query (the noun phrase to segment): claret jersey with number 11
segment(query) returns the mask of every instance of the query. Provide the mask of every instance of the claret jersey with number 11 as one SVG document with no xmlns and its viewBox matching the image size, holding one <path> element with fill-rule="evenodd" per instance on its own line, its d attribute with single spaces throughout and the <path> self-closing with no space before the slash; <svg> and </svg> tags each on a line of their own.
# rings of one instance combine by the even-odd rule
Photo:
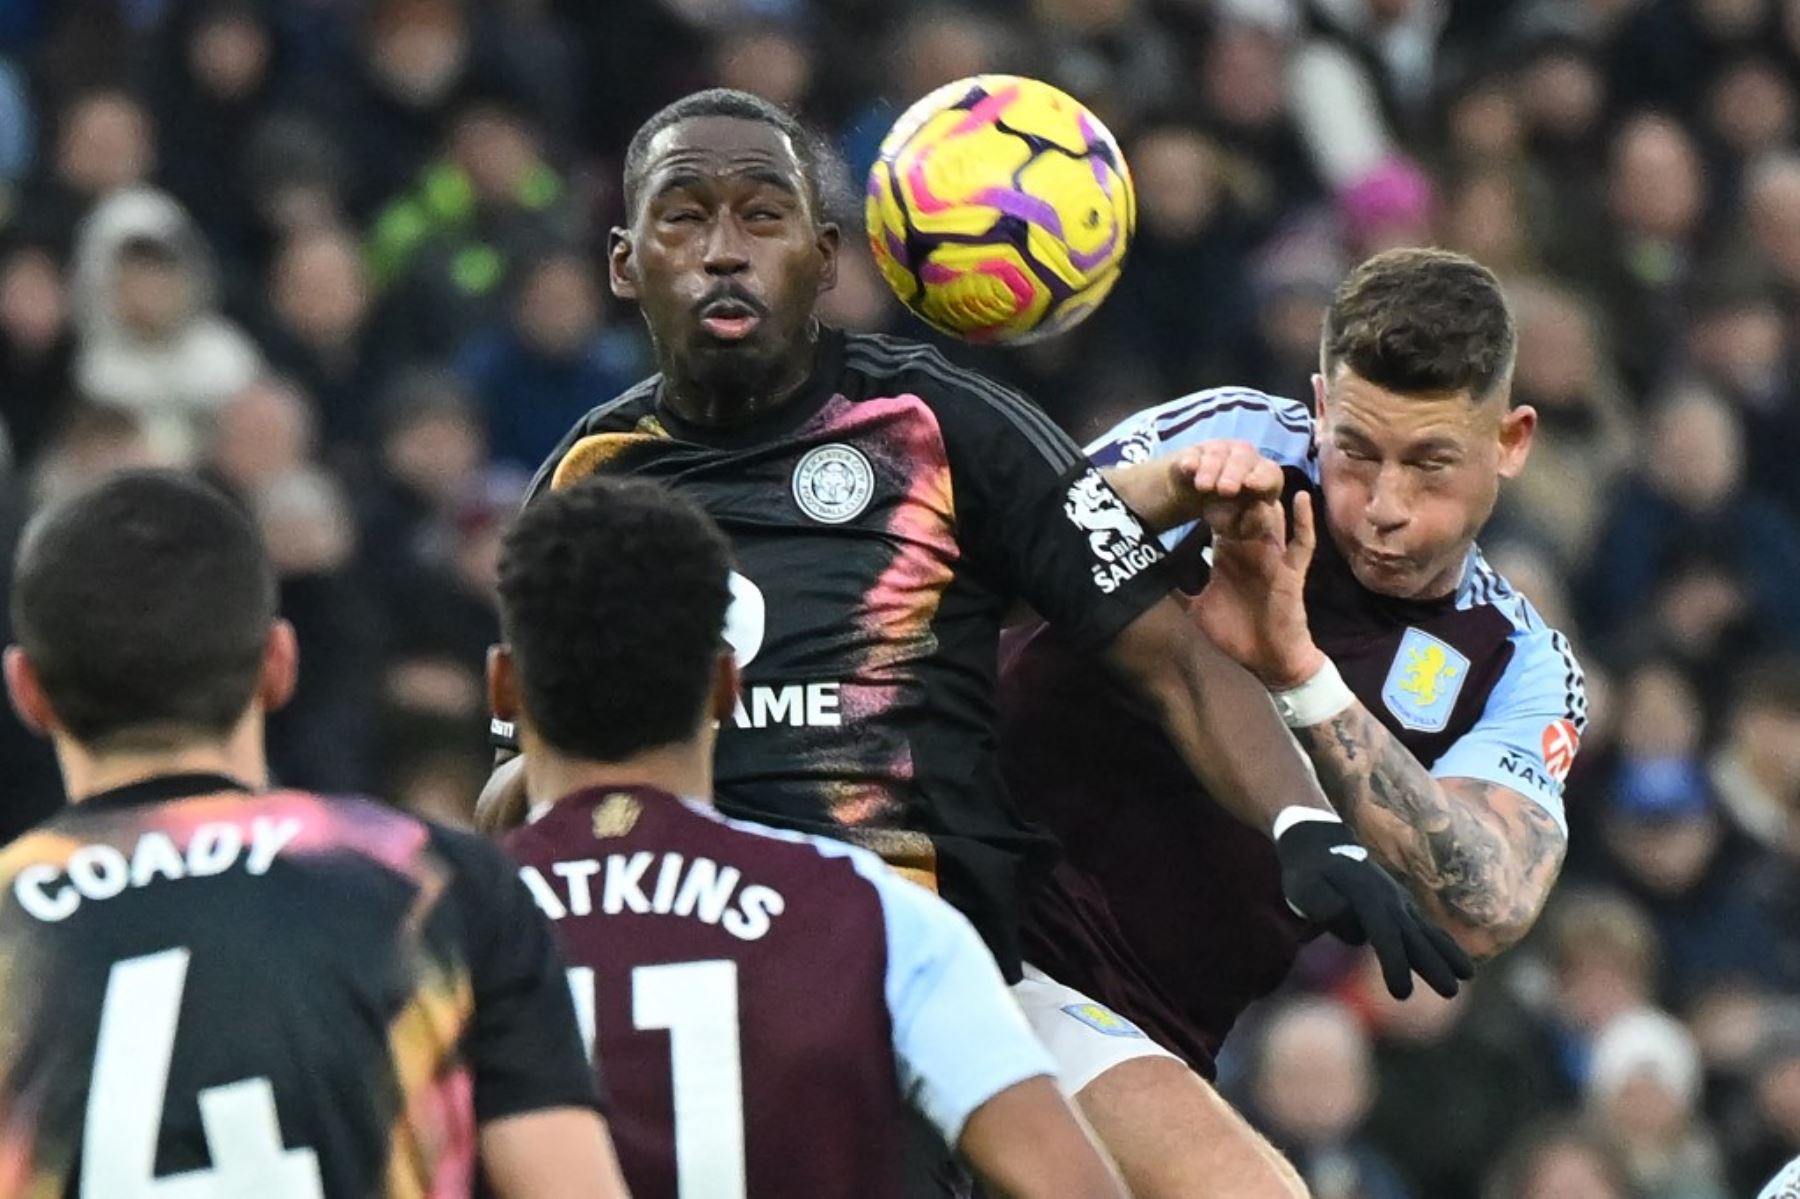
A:
<svg viewBox="0 0 1800 1199">
<path fill-rule="evenodd" d="M 1053 1069 L 971 925 L 948 905 L 890 871 L 876 856 L 841 842 L 726 820 L 704 805 L 645 788 L 614 787 L 565 796 L 507 839 L 526 884 L 560 935 L 585 1033 L 604 1058 L 613 1101 L 611 1125 L 628 1185 L 636 1199 L 899 1199 L 918 1162 L 906 1154 L 909 1107 L 953 1147 L 971 1113 L 1003 1090 Z"/>
</svg>

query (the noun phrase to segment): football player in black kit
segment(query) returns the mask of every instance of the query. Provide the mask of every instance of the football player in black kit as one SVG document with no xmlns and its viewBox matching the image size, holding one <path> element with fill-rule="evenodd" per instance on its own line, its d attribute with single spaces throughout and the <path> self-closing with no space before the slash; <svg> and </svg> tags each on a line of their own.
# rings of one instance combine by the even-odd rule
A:
<svg viewBox="0 0 1800 1199">
<path fill-rule="evenodd" d="M 820 142 L 784 113 L 744 93 L 713 91 L 686 97 L 649 120 L 632 141 L 624 173 L 628 226 L 613 231 L 609 263 L 614 294 L 640 304 L 662 372 L 592 410 L 549 456 L 533 491 L 601 473 L 652 477 L 695 499 L 732 538 L 739 574 L 729 635 L 743 671 L 743 700 L 717 742 L 718 806 L 729 815 L 855 840 L 938 891 L 976 923 L 1059 1064 L 1061 1083 L 1076 1096 L 1138 1195 L 1175 1194 L 1183 1113 L 1219 1102 L 1197 1077 L 1120 1018 L 1020 960 L 1019 903 L 1043 870 L 1048 846 L 1006 798 L 994 751 L 998 636 L 1008 612 L 1022 602 L 1100 658 L 1150 709 L 1209 793 L 1267 836 L 1283 808 L 1327 805 L 1262 687 L 1203 638 L 1171 597 L 1161 550 L 1072 442 L 1028 401 L 914 343 L 824 328 L 813 310 L 834 279 L 839 232 L 824 212 Z M 1364 853 L 1321 850 L 1292 871 L 1288 898 L 1316 921 L 1381 949 L 1394 986 L 1410 991 L 1412 971 L 1448 995 L 1471 967 Z M 1220 1195 L 1294 1194 L 1292 1172 L 1272 1152 L 1251 1154 L 1239 1176 L 1213 1179 Z"/>
<path fill-rule="evenodd" d="M 26 533 L 14 578 L 11 615 L 20 642 L 5 651 L 6 687 L 21 718 L 52 739 L 72 805 L 0 851 L 0 1197 L 83 1199 L 468 1195 L 482 1173 L 503 1198 L 622 1199 L 625 1193 L 596 1105 L 595 1086 L 550 930 L 508 861 L 492 846 L 368 800 L 268 790 L 262 720 L 291 694 L 297 671 L 293 628 L 277 617 L 274 573 L 247 518 L 220 494 L 189 478 L 154 472 L 121 475 L 43 514 Z"/>
</svg>

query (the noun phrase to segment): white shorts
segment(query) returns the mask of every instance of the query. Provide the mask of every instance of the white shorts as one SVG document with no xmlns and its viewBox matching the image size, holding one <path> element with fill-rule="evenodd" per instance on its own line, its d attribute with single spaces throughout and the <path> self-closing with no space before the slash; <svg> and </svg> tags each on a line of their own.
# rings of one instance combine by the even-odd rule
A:
<svg viewBox="0 0 1800 1199">
<path fill-rule="evenodd" d="M 1076 990 L 1057 982 L 1029 964 L 1023 966 L 1023 978 L 1010 988 L 1029 1025 L 1056 1062 L 1058 1085 L 1071 1098 L 1102 1074 L 1121 1063 L 1138 1058 L 1161 1057 L 1181 1061 L 1128 1020 Z"/>
</svg>

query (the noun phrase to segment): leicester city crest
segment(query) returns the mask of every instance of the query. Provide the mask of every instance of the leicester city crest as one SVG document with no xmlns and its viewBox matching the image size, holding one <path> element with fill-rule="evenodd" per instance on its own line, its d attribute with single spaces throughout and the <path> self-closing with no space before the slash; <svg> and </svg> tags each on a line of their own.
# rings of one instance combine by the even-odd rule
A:
<svg viewBox="0 0 1800 1199">
<path fill-rule="evenodd" d="M 867 508 L 873 495 L 874 473 L 869 461 L 863 453 L 850 445 L 838 443 L 815 448 L 801 458 L 792 480 L 793 495 L 800 508 L 812 519 L 827 524 L 840 524 L 855 518 Z"/>
<path fill-rule="evenodd" d="M 1470 667 L 1468 658 L 1443 641 L 1416 628 L 1407 628 L 1382 688 L 1382 701 L 1406 728 L 1426 732 L 1441 732 L 1446 728 Z"/>
</svg>

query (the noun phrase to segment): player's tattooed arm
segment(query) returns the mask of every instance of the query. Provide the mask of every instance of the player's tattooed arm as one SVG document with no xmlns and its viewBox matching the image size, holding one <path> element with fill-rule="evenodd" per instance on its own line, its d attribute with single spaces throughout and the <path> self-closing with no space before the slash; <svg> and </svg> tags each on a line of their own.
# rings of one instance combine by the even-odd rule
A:
<svg viewBox="0 0 1800 1199">
<path fill-rule="evenodd" d="M 1540 805 L 1507 787 L 1472 779 L 1435 779 L 1399 741 L 1360 704 L 1353 704 L 1338 716 L 1294 732 L 1314 763 L 1325 790 L 1365 846 L 1406 884 L 1428 913 L 1474 957 L 1489 957 L 1515 944 L 1533 925 L 1561 868 L 1567 836 Z"/>
</svg>

